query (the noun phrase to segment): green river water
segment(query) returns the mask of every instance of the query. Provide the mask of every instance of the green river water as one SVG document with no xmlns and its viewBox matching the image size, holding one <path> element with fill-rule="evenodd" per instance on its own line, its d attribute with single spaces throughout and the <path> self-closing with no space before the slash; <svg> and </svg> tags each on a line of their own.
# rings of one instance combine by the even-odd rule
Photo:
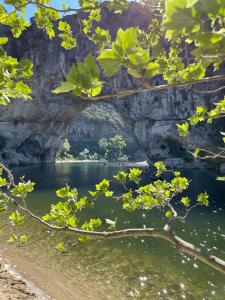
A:
<svg viewBox="0 0 225 300">
<path fill-rule="evenodd" d="M 33 238 L 23 250 L 23 255 L 37 266 L 37 269 L 45 269 L 49 275 L 48 280 L 53 288 L 53 296 L 58 300 L 76 299 L 81 300 L 91 299 L 95 300 L 102 299 L 156 299 L 221 300 L 225 300 L 225 276 L 194 259 L 178 252 L 168 242 L 153 238 L 130 238 L 108 241 L 80 243 L 70 234 L 55 234 L 50 240 L 49 233 L 38 228 L 37 223 L 32 221 L 25 226 L 24 230 L 32 233 Z M 207 190 L 210 196 L 210 207 L 197 209 L 192 213 L 185 224 L 176 225 L 174 229 L 183 238 L 208 252 L 225 259 L 225 184 L 215 181 L 216 172 L 196 170 L 183 172 L 185 175 L 192 179 L 189 195 L 193 198 L 199 193 Z M 37 183 L 36 190 L 30 198 L 29 204 L 36 213 L 43 214 L 48 210 L 51 204 L 56 201 L 54 190 L 63 186 L 67 183 L 78 188 L 80 193 L 84 194 L 103 178 L 109 178 L 118 171 L 119 167 L 109 165 L 64 163 L 55 165 L 43 166 L 34 166 L 14 168 L 16 177 L 23 175 Z M 103 199 L 96 202 L 95 208 L 84 212 L 82 217 L 96 217 L 114 219 L 118 215 L 118 228 L 145 227 L 156 227 L 162 225 L 162 214 L 158 211 L 147 212 L 139 210 L 133 213 L 122 212 L 120 204 Z M 59 255 L 55 249 L 56 241 L 65 241 L 67 245 L 67 252 L 63 255 Z M 54 295 L 54 287 L 65 293 L 65 297 Z M 150 182 L 150 176 L 146 173 L 144 180 Z"/>
</svg>

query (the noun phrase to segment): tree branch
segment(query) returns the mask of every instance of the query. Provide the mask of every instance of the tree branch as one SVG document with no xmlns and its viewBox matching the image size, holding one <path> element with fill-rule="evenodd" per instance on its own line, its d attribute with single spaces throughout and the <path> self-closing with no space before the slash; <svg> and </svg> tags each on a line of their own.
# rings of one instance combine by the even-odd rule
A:
<svg viewBox="0 0 225 300">
<path fill-rule="evenodd" d="M 202 254 L 201 250 L 197 248 L 192 244 L 187 242 L 169 231 L 163 230 L 158 230 L 154 228 L 143 228 L 127 229 L 115 231 L 103 232 L 95 231 L 91 232 L 83 229 L 68 227 L 61 227 L 50 224 L 44 221 L 38 216 L 34 214 L 20 205 L 14 202 L 19 209 L 35 219 L 40 223 L 48 228 L 52 230 L 59 231 L 65 231 L 70 232 L 78 236 L 87 236 L 93 239 L 98 239 L 105 240 L 122 238 L 129 237 L 157 237 L 166 240 L 171 243 L 175 246 L 177 250 L 188 254 L 196 258 L 224 274 L 225 274 L 225 261 L 215 256 Z"/>
<path fill-rule="evenodd" d="M 206 83 L 211 82 L 223 80 L 225 80 L 225 75 L 218 75 L 216 76 L 206 77 L 202 79 L 191 81 L 185 83 L 167 84 L 156 86 L 149 86 L 144 88 L 132 89 L 119 92 L 115 94 L 106 95 L 98 96 L 94 98 L 84 97 L 86 96 L 81 96 L 82 99 L 85 100 L 96 102 L 100 101 L 109 100 L 116 97 L 117 98 L 128 96 L 136 94 L 143 92 L 154 91 L 159 91 L 164 90 L 170 88 L 181 88 L 190 86 L 194 84 Z"/>
<path fill-rule="evenodd" d="M 39 0 L 35 1 L 29 0 L 27 2 L 21 5 L 14 6 L 15 8 L 10 14 L 16 11 L 18 11 L 22 9 L 22 8 L 26 8 L 26 6 L 30 5 L 34 5 L 42 7 L 49 10 L 53 10 L 60 13 L 65 13 L 72 12 L 76 13 L 81 12 L 90 12 L 88 11 L 99 9 L 106 6 L 104 3 L 99 2 L 99 4 L 97 5 L 84 8 L 85 7 L 75 8 L 68 7 L 65 9 L 60 9 L 50 6 L 47 5 L 38 1 Z M 159 5 L 159 6 L 147 4 L 147 6 L 145 3 L 145 7 L 146 5 L 148 9 L 154 9 L 152 10 L 159 9 L 163 9 L 164 7 Z"/>
<path fill-rule="evenodd" d="M 196 93 L 205 94 L 214 94 L 220 92 L 225 89 L 225 86 L 221 86 L 221 87 L 214 90 L 206 91 L 202 90 L 198 90 L 194 88 L 191 89 Z"/>
<path fill-rule="evenodd" d="M 219 153 L 215 153 L 209 150 L 200 148 L 199 151 L 204 153 L 207 155 L 205 156 L 204 157 L 199 155 L 198 158 L 203 159 L 201 160 L 210 159 L 208 158 L 213 159 L 220 158 L 225 159 L 225 148 L 222 149 Z"/>
<path fill-rule="evenodd" d="M 14 199 L 10 198 L 13 204 L 22 212 L 26 214 L 34 219 L 47 228 L 51 230 L 58 231 L 70 232 L 79 237 L 82 236 L 86 236 L 95 239 L 105 240 L 122 238 L 129 237 L 157 237 L 166 240 L 171 243 L 175 246 L 177 250 L 188 254 L 198 259 L 203 262 L 222 273 L 225 274 L 225 261 L 215 256 L 203 254 L 200 249 L 189 243 L 177 236 L 169 230 L 160 230 L 153 228 L 143 228 L 127 229 L 115 231 L 103 231 L 105 232 L 97 231 L 89 231 L 78 228 L 68 227 L 61 227 L 54 225 L 50 224 L 42 219 L 42 218 L 36 215 L 32 212 L 26 207 L 26 208 L 21 205 L 16 201 Z M 7 173 L 12 186 L 15 186 L 13 176 L 10 170 L 2 164 L 0 162 L 0 166 L 2 166 Z"/>
</svg>

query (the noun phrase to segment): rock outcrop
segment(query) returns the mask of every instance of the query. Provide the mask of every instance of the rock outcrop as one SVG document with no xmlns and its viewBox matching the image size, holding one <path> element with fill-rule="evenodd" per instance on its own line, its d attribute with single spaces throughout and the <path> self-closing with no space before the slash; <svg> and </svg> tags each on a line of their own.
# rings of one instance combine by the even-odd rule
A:
<svg viewBox="0 0 225 300">
<path fill-rule="evenodd" d="M 179 136 L 176 124 L 184 122 L 194 112 L 196 105 L 205 105 L 209 107 L 216 99 L 222 99 L 222 94 L 215 97 L 194 93 L 187 89 L 172 89 L 159 92 L 147 92 L 128 97 L 118 100 L 116 98 L 106 104 L 97 104 L 85 109 L 79 116 L 75 122 L 69 135 L 69 139 L 76 150 L 78 145 L 85 147 L 95 144 L 97 140 L 103 137 L 110 137 L 116 134 L 121 134 L 127 142 L 128 146 L 128 155 L 136 159 L 143 159 L 145 154 L 151 162 L 151 160 L 178 158 L 183 160 L 183 164 L 192 162 L 193 158 L 186 150 L 194 147 L 207 148 L 212 149 L 212 146 L 219 146 L 221 139 L 219 132 L 224 130 L 224 124 L 220 121 L 216 122 L 213 127 L 202 124 L 191 129 L 191 135 L 187 138 L 183 138 Z M 118 84 L 126 79 L 129 80 L 128 76 L 120 78 L 121 74 L 117 76 Z M 112 113 L 111 118 L 108 117 L 109 106 Z M 214 86 L 208 86 L 211 90 Z"/>
<path fill-rule="evenodd" d="M 79 112 L 86 107 L 86 103 L 78 98 L 68 94 L 55 95 L 51 92 L 64 78 L 72 63 L 83 58 L 86 53 L 83 49 L 84 45 L 81 41 L 75 51 L 68 52 L 61 47 L 58 39 L 49 40 L 45 33 L 37 29 L 33 23 L 30 28 L 22 34 L 21 38 L 17 40 L 12 39 L 7 47 L 8 52 L 13 56 L 19 59 L 30 58 L 34 65 L 34 74 L 29 83 L 32 89 L 32 100 L 27 101 L 17 100 L 5 107 L 0 106 L 0 136 L 6 140 L 6 144 L 1 153 L 1 159 L 7 163 L 12 164 L 25 164 L 45 162 L 54 162 L 56 152 Z M 10 36 L 7 28 L 3 28 L 8 36 Z M 75 30 L 76 24 L 73 24 Z"/>
<path fill-rule="evenodd" d="M 209 104 L 213 102 L 212 97 L 204 97 L 183 89 L 179 90 L 175 89 L 158 93 L 148 92 L 119 99 L 112 99 L 104 103 L 97 104 L 96 108 L 87 110 L 81 115 L 79 114 L 89 105 L 88 101 L 84 101 L 70 94 L 53 95 L 51 92 L 64 78 L 72 63 L 79 61 L 90 51 L 95 52 L 97 48 L 85 37 L 78 34 L 78 46 L 69 52 L 60 47 L 60 40 L 56 38 L 51 40 L 33 24 L 18 40 L 11 39 L 7 47 L 8 52 L 19 59 L 30 58 L 34 64 L 34 75 L 30 81 L 33 99 L 27 102 L 19 100 L 14 101 L 7 107 L 0 106 L 0 139 L 6 141 L 3 146 L 0 145 L 0 159 L 11 164 L 25 164 L 45 162 L 54 162 L 56 152 L 70 130 L 69 138 L 72 142 L 81 144 L 85 142 L 96 143 L 101 136 L 111 136 L 116 133 L 121 134 L 126 138 L 130 151 L 136 153 L 136 158 L 146 155 L 151 159 L 169 157 L 180 157 L 190 143 L 205 145 L 214 137 L 213 131 L 202 127 L 192 132 L 192 137 L 189 141 L 181 139 L 177 134 L 176 123 L 185 119 L 193 110 L 197 104 Z M 149 13 L 136 4 L 127 11 L 124 11 L 122 15 L 116 15 L 105 9 L 100 25 L 109 29 L 114 38 L 119 27 L 126 28 L 132 26 L 138 26 L 143 29 L 148 28 Z M 121 72 L 111 80 L 115 87 L 130 88 L 137 88 L 137 82 L 122 69 Z M 77 16 L 66 16 L 66 21 L 70 23 L 75 35 L 79 29 Z M 95 113 L 103 109 L 107 118 L 95 119 Z M 10 36 L 9 29 L 4 27 L 1 31 L 2 35 Z"/>
</svg>

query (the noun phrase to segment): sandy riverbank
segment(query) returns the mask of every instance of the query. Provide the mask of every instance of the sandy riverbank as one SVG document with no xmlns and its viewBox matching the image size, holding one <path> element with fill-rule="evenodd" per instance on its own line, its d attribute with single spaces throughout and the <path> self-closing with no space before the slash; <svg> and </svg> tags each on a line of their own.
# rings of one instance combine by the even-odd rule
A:
<svg viewBox="0 0 225 300">
<path fill-rule="evenodd" d="M 36 287 L 34 283 L 28 280 L 11 265 L 7 259 L 0 257 L 0 299 L 3 300 L 19 300 L 17 299 L 26 300 L 49 300 L 51 299 L 47 296 L 46 296 L 44 292 L 37 287 Z"/>
</svg>

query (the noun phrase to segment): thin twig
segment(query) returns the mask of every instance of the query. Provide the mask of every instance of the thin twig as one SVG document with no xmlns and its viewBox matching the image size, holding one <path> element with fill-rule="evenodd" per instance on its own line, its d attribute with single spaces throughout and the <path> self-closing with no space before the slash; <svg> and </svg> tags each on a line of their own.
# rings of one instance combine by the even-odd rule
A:
<svg viewBox="0 0 225 300">
<path fill-rule="evenodd" d="M 208 90 L 206 91 L 202 90 L 198 90 L 194 88 L 191 89 L 196 93 L 205 94 L 214 94 L 219 92 L 225 89 L 225 86 L 223 86 L 214 90 Z"/>
</svg>

